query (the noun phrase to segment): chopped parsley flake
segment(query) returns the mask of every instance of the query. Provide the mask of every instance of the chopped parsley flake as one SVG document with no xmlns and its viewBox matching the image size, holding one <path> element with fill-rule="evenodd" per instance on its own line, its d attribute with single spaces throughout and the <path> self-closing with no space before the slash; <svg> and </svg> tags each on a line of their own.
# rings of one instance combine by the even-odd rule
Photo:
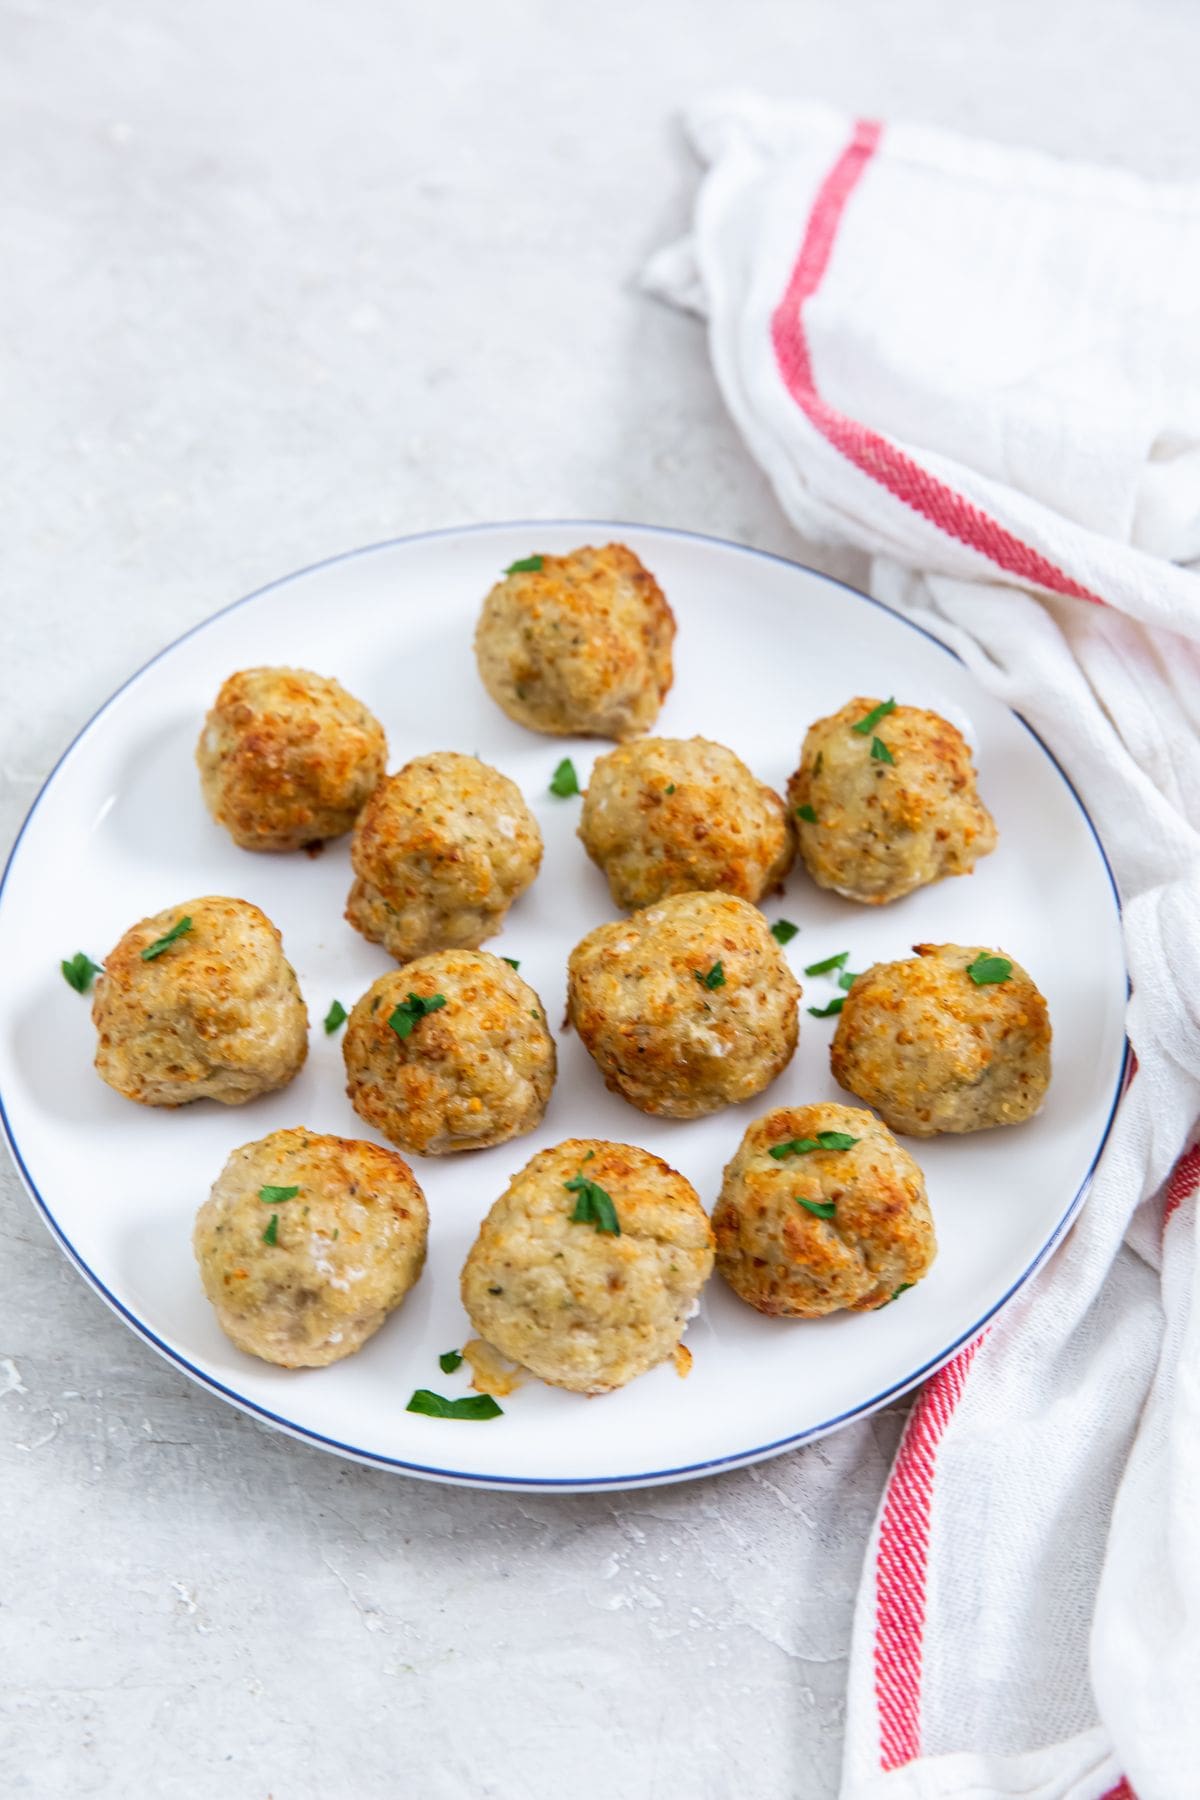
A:
<svg viewBox="0 0 1200 1800">
<path fill-rule="evenodd" d="M 838 976 L 838 986 L 844 990 L 848 991 L 859 977 L 858 972 L 844 971 Z"/>
<path fill-rule="evenodd" d="M 388 1020 L 388 1026 L 402 1039 L 406 1039 L 421 1019 L 446 1005 L 446 997 L 440 993 L 429 997 L 422 997 L 410 992 L 407 999 L 396 1006 Z"/>
<path fill-rule="evenodd" d="M 504 570 L 506 575 L 528 572 L 540 572 L 544 564 L 544 558 L 542 554 L 534 554 L 515 561 Z"/>
<path fill-rule="evenodd" d="M 666 795 L 673 795 L 676 791 L 676 784 L 672 782 L 666 786 L 664 791 Z"/>
<path fill-rule="evenodd" d="M 276 1245 L 279 1214 L 273 1213 L 262 1234 L 262 1241 L 269 1245 Z"/>
<path fill-rule="evenodd" d="M 769 1147 L 769 1154 L 778 1161 L 791 1155 L 805 1154 L 820 1150 L 843 1151 L 851 1148 L 860 1140 L 848 1134 L 834 1131 L 819 1131 L 815 1137 L 788 1140 Z"/>
<path fill-rule="evenodd" d="M 838 1015 L 842 1011 L 846 996 L 838 995 L 823 1008 L 811 1007 L 807 1009 L 811 1016 L 822 1018 Z"/>
<path fill-rule="evenodd" d="M 567 1191 L 577 1194 L 576 1204 L 570 1216 L 571 1222 L 593 1225 L 597 1233 L 620 1235 L 621 1229 L 615 1206 L 611 1196 L 600 1186 L 580 1173 L 564 1184 Z"/>
<path fill-rule="evenodd" d="M 881 738 L 877 736 L 872 739 L 870 756 L 872 760 L 893 765 L 895 760 L 890 750 Z"/>
<path fill-rule="evenodd" d="M 560 798 L 575 797 L 580 791 L 576 769 L 571 758 L 564 758 L 559 763 L 549 784 L 549 791 Z"/>
<path fill-rule="evenodd" d="M 771 934 L 780 945 L 786 945 L 798 934 L 800 927 L 785 919 L 781 919 L 774 922 L 770 928 Z"/>
<path fill-rule="evenodd" d="M 519 970 L 520 964 L 518 959 L 505 956 L 501 959 L 515 971 Z"/>
<path fill-rule="evenodd" d="M 808 823 L 815 824 L 819 823 L 815 810 L 811 804 L 806 803 L 795 808 L 796 816 Z"/>
<path fill-rule="evenodd" d="M 913 1287 L 913 1283 L 906 1282 L 900 1285 L 891 1295 L 891 1301 L 887 1302 L 889 1304 L 899 1298 L 904 1292 L 908 1291 Z"/>
<path fill-rule="evenodd" d="M 893 697 L 875 707 L 850 727 L 855 733 L 865 736 L 872 734 L 882 719 L 895 711 L 896 703 Z"/>
<path fill-rule="evenodd" d="M 447 1374 L 455 1372 L 461 1365 L 464 1359 L 461 1352 L 455 1348 L 447 1352 L 440 1354 L 438 1359 L 441 1370 Z"/>
<path fill-rule="evenodd" d="M 333 1033 L 344 1023 L 348 1016 L 347 1012 L 340 1000 L 334 999 L 324 1019 L 324 1029 L 327 1035 Z"/>
<path fill-rule="evenodd" d="M 503 1410 L 491 1395 L 477 1394 L 450 1400 L 427 1389 L 416 1389 L 405 1410 L 434 1418 L 483 1421 L 502 1416 Z"/>
<path fill-rule="evenodd" d="M 997 984 L 1007 980 L 1011 975 L 1013 966 L 1010 960 L 1001 956 L 982 953 L 968 967 L 966 972 L 976 985 L 984 985 Z"/>
<path fill-rule="evenodd" d="M 162 954 L 177 940 L 192 929 L 192 918 L 183 917 L 163 936 L 141 950 L 140 955 L 141 959 L 146 961 L 153 960 Z"/>
<path fill-rule="evenodd" d="M 806 976 L 815 976 L 825 974 L 843 968 L 849 957 L 849 950 L 829 957 L 806 967 L 804 971 Z"/>
<path fill-rule="evenodd" d="M 96 974 L 100 972 L 101 965 L 95 964 L 83 951 L 78 951 L 72 958 L 63 960 L 60 966 L 64 978 L 74 991 L 82 995 L 88 992 Z"/>
<path fill-rule="evenodd" d="M 820 1202 L 797 1196 L 796 1197 L 797 1204 L 804 1208 L 820 1219 L 827 1220 L 831 1219 L 835 1216 L 836 1206 L 834 1202 Z"/>
<path fill-rule="evenodd" d="M 278 1204 L 292 1199 L 300 1193 L 300 1185 L 286 1186 L 265 1185 L 259 1189 L 259 1200 L 266 1204 Z"/>
<path fill-rule="evenodd" d="M 705 974 L 700 971 L 693 971 L 694 977 L 701 986 L 711 991 L 725 986 L 725 977 L 722 960 L 717 960 Z"/>
</svg>

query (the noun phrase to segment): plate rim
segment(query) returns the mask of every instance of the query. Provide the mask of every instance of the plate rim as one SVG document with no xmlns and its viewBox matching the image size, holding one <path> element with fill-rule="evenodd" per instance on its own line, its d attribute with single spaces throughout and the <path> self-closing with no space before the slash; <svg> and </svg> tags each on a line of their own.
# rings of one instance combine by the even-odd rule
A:
<svg viewBox="0 0 1200 1800">
<path fill-rule="evenodd" d="M 136 1336 L 192 1381 L 254 1419 L 301 1442 L 364 1465 L 433 1482 L 495 1491 L 576 1493 L 667 1485 L 743 1467 L 814 1441 L 869 1415 L 928 1379 L 985 1330 L 1029 1282 L 1061 1242 L 1083 1206 L 1111 1134 L 1130 1071 L 1130 1043 L 1124 1033 L 1115 1089 L 1099 1141 L 1077 1190 L 1042 1247 L 1005 1293 L 946 1349 L 867 1400 L 821 1422 L 758 1447 L 663 1470 L 604 1476 L 527 1476 L 491 1475 L 433 1467 L 358 1447 L 285 1418 L 205 1372 L 163 1340 L 130 1310 L 88 1265 L 64 1231 L 35 1182 L 18 1145 L 4 1096 L 0 1090 L 0 1130 L 24 1188 L 55 1242 L 88 1284 Z M 716 546 L 799 570 L 890 616 L 966 668 L 964 659 L 930 630 L 877 598 L 795 558 L 710 533 L 625 519 L 551 517 L 477 521 L 402 534 L 333 554 L 276 578 L 214 610 L 162 646 L 109 694 L 68 742 L 41 783 L 17 831 L 0 874 L 0 908 L 26 832 L 59 773 L 103 715 L 160 660 L 219 619 L 275 590 L 340 564 L 429 540 L 545 526 L 642 532 Z M 1120 891 L 1104 842 L 1075 784 L 1040 734 L 1019 711 L 993 695 L 1032 737 L 1068 791 L 1089 830 L 1106 874 L 1119 925 L 1124 917 Z M 1122 948 L 1122 967 L 1128 992 L 1128 969 Z"/>
</svg>

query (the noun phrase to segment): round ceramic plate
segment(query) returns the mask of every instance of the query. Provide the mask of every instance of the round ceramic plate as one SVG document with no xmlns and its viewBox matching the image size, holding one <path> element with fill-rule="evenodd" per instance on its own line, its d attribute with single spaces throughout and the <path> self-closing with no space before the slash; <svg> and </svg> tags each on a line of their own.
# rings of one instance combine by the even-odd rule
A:
<svg viewBox="0 0 1200 1800">
<path fill-rule="evenodd" d="M 1123 1075 L 1125 977 L 1115 888 L 1095 831 L 1065 775 L 1025 723 L 981 690 L 953 654 L 885 608 L 801 566 L 722 542 L 673 531 L 584 521 L 486 526 L 385 543 L 300 572 L 226 609 L 159 655 L 114 696 L 68 750 L 33 806 L 0 887 L 0 962 L 6 987 L 0 1048 L 0 1093 L 9 1143 L 31 1194 L 66 1253 L 130 1326 L 196 1381 L 260 1418 L 337 1453 L 429 1478 L 471 1484 L 564 1490 L 663 1483 L 763 1459 L 871 1411 L 929 1374 L 1015 1294 L 1071 1223 L 1106 1137 Z M 1054 1074 L 1044 1111 L 1023 1127 L 912 1144 L 926 1173 L 940 1250 L 930 1277 L 881 1312 L 810 1322 L 770 1321 L 741 1304 L 715 1275 L 686 1334 L 694 1365 L 684 1380 L 670 1362 L 606 1398 L 586 1399 L 527 1380 L 492 1422 L 442 1421 L 405 1411 L 415 1387 L 465 1394 L 469 1369 L 444 1377 L 436 1359 L 469 1335 L 458 1292 L 459 1271 L 482 1215 L 533 1151 L 575 1134 L 636 1143 L 668 1159 L 712 1206 L 727 1162 L 751 1119 L 770 1106 L 844 1097 L 830 1079 L 827 1053 L 835 1021 L 803 1013 L 799 1049 L 790 1067 L 757 1102 L 693 1123 L 655 1121 L 610 1095 L 573 1033 L 558 1031 L 560 1074 L 543 1127 L 525 1139 L 477 1154 L 413 1161 L 432 1215 L 427 1271 L 403 1306 L 358 1355 L 324 1370 L 288 1372 L 240 1354 L 223 1336 L 202 1293 L 189 1242 L 193 1215 L 232 1148 L 285 1125 L 368 1137 L 344 1094 L 341 1039 L 320 1029 L 334 996 L 348 1006 L 392 962 L 342 921 L 350 874 L 345 840 L 316 858 L 239 851 L 204 811 L 192 754 L 202 717 L 224 676 L 247 665 L 289 663 L 336 675 L 382 719 L 393 766 L 431 749 L 473 751 L 521 785 L 545 835 L 543 871 L 488 948 L 518 959 L 553 1023 L 563 1019 L 566 955 L 587 929 L 614 915 L 606 884 L 575 838 L 580 803 L 548 792 L 558 759 L 573 756 L 583 784 L 604 743 L 543 738 L 512 724 L 486 696 L 475 670 L 471 638 L 482 595 L 513 559 L 616 538 L 628 543 L 656 574 L 678 616 L 675 684 L 655 729 L 665 735 L 705 734 L 733 747 L 760 777 L 782 790 L 808 723 L 858 693 L 894 695 L 950 717 L 971 741 L 1000 844 L 973 877 L 943 882 L 884 908 L 862 908 L 817 890 L 799 867 L 764 911 L 801 927 L 786 950 L 814 1006 L 838 993 L 832 978 L 804 978 L 803 967 L 846 949 L 852 970 L 906 954 L 917 940 L 998 944 L 1026 965 L 1047 996 L 1054 1027 Z M 234 1110 L 207 1101 L 173 1112 L 120 1099 L 95 1076 L 89 1005 L 63 982 L 58 962 L 81 948 L 98 961 L 134 920 L 210 892 L 250 898 L 279 925 L 314 1026 L 307 1066 L 287 1090 Z"/>
</svg>

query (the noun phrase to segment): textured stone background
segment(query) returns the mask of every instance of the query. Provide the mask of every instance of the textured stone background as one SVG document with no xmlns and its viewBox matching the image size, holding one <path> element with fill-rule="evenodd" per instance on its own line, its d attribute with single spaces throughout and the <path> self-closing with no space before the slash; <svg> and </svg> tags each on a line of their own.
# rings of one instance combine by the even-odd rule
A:
<svg viewBox="0 0 1200 1800">
<path fill-rule="evenodd" d="M 0 10 L 0 481 L 7 521 L 0 547 L 0 835 L 8 839 L 64 742 L 126 674 L 185 627 L 267 579 L 349 546 L 424 527 L 506 516 L 600 514 L 696 527 L 803 555 L 721 412 L 698 325 L 640 296 L 635 278 L 646 253 L 684 227 L 695 172 L 674 120 L 681 101 L 720 83 L 818 95 L 861 111 L 916 117 L 1166 175 L 1200 173 L 1194 86 L 1200 15 L 1188 0 L 738 0 L 617 0 L 587 9 L 533 0 L 158 3 L 141 0 L 5 0 Z M 630 1496 L 535 1499 L 434 1489 L 339 1463 L 270 1435 L 188 1385 L 112 1319 L 55 1251 L 5 1163 L 0 1180 L 0 1794 L 243 1800 L 556 1800 L 564 1794 L 638 1800 L 818 1800 L 836 1789 L 846 1642 L 863 1541 L 901 1419 L 895 1411 L 772 1465 L 692 1486 Z"/>
</svg>

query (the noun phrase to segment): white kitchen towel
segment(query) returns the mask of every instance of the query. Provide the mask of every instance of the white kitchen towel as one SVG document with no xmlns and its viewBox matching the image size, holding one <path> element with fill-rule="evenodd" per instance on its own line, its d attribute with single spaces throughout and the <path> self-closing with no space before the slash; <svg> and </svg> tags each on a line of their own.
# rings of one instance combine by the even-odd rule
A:
<svg viewBox="0 0 1200 1800">
<path fill-rule="evenodd" d="M 871 556 L 871 590 L 951 644 L 989 689 L 1025 714 L 1069 771 L 1099 828 L 1120 883 L 1131 984 L 1127 1029 L 1137 1063 L 1088 1201 L 1067 1243 L 994 1325 L 927 1383 L 914 1406 L 880 1507 L 862 1578 L 850 1661 L 843 1795 L 1174 1800 L 1200 1795 L 1200 1306 L 1197 1302 L 1200 1069 L 1200 577 L 1182 565 L 1200 556 L 1200 184 L 1170 187 L 916 128 L 850 120 L 825 107 L 729 95 L 695 107 L 688 124 L 705 169 L 690 237 L 656 256 L 645 278 L 652 291 L 707 316 L 715 372 L 732 415 L 790 517 L 810 539 L 854 545 Z"/>
</svg>

